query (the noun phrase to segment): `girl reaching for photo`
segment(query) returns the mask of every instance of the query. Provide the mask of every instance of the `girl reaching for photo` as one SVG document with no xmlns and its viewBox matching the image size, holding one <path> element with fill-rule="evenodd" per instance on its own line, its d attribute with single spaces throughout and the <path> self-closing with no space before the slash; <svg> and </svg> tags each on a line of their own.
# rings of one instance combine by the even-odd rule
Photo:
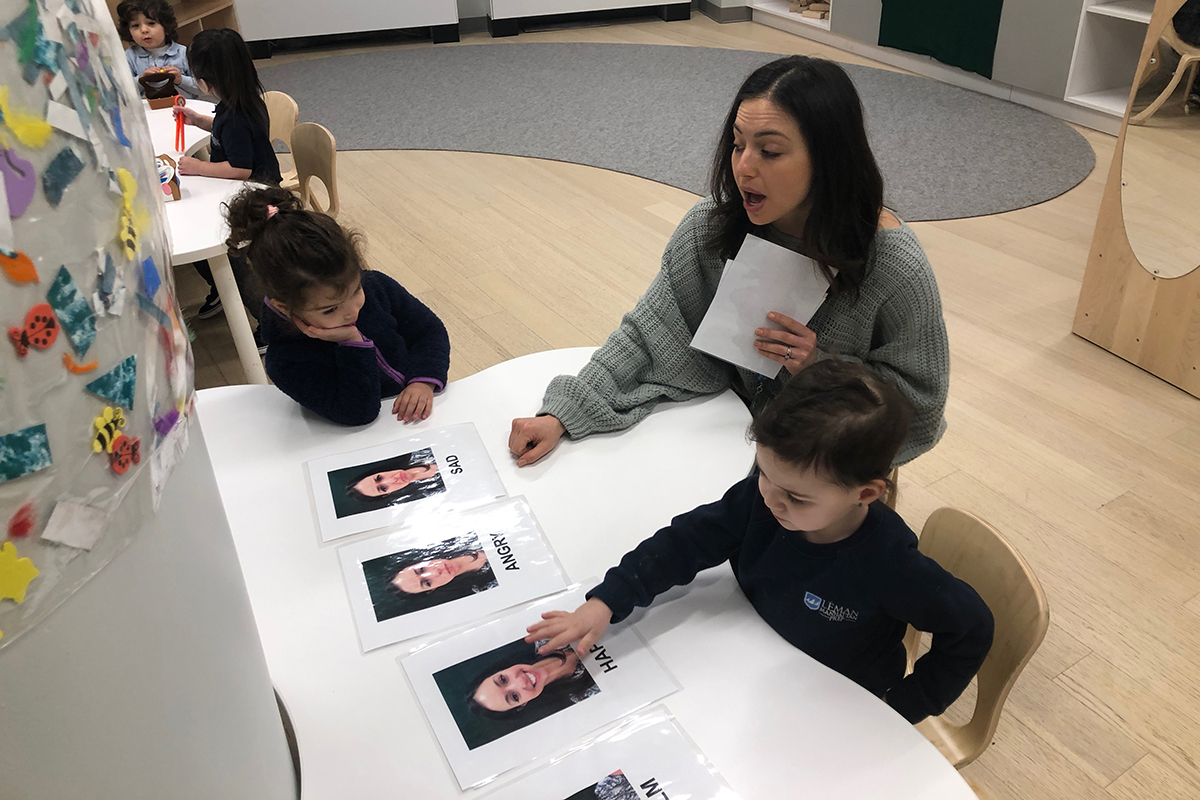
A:
<svg viewBox="0 0 1200 800">
<path fill-rule="evenodd" d="M 434 394 L 445 388 L 451 348 L 445 326 L 433 312 L 388 275 L 367 269 L 362 254 L 362 235 L 342 227 L 329 215 L 305 210 L 298 199 L 285 189 L 247 189 L 229 202 L 226 212 L 231 231 L 227 245 L 244 256 L 265 290 L 259 329 L 266 346 L 265 371 L 275 385 L 303 406 L 333 422 L 346 425 L 362 425 L 377 419 L 383 398 L 396 397 L 391 412 L 406 423 L 426 419 L 431 412 Z"/>
</svg>

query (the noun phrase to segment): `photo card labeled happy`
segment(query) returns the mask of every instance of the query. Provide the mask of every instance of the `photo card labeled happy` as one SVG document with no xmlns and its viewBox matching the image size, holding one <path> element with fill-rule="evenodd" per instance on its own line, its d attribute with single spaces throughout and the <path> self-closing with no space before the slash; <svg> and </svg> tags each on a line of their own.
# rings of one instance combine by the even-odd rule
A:
<svg viewBox="0 0 1200 800">
<path fill-rule="evenodd" d="M 467 510 L 428 516 L 397 531 L 344 545 L 338 551 L 355 621 L 364 652 L 404 640 L 478 620 L 496 612 L 565 589 L 568 583 L 526 499 L 516 496 Z"/>
<path fill-rule="evenodd" d="M 558 751 L 562 746 L 675 692 L 679 687 L 633 627 L 627 624 L 615 626 L 587 653 L 577 653 L 570 647 L 544 655 L 536 652 L 541 643 L 525 643 L 526 628 L 541 619 L 541 613 L 553 610 L 572 611 L 585 601 L 586 588 L 596 585 L 595 580 L 526 606 L 473 629 L 460 632 L 399 660 L 462 789 L 477 786 L 512 768 Z"/>
<path fill-rule="evenodd" d="M 407 438 L 351 452 L 328 456 L 307 462 L 306 466 L 322 541 L 326 542 L 356 533 L 405 524 L 410 521 L 444 512 L 448 509 L 463 509 L 506 496 L 506 491 L 473 424 L 465 423 L 427 431 Z"/>
<path fill-rule="evenodd" d="M 574 748 L 570 753 L 486 796 L 486 800 L 672 800 L 740 800 L 739 796 L 725 784 L 707 760 L 680 729 L 664 707 L 658 706 L 630 718 L 614 728 Z"/>
</svg>

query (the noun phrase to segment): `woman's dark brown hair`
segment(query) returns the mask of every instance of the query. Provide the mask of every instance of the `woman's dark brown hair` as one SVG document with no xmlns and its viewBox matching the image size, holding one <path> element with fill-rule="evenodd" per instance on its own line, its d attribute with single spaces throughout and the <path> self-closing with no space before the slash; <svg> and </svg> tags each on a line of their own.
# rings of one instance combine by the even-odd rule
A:
<svg viewBox="0 0 1200 800">
<path fill-rule="evenodd" d="M 129 29 L 131 24 L 138 15 L 143 15 L 149 20 L 157 22 L 163 27 L 165 36 L 165 43 L 169 44 L 175 42 L 178 30 L 177 20 L 173 7 L 165 0 L 125 0 L 117 6 L 117 11 L 119 23 L 118 32 L 121 39 L 128 42 L 134 41 Z"/>
<path fill-rule="evenodd" d="M 708 246 L 726 260 L 734 258 L 747 234 L 760 230 L 748 219 L 731 161 L 734 138 L 733 127 L 742 102 L 765 97 L 798 123 L 813 169 L 807 201 L 810 209 L 801 238 L 804 254 L 816 260 L 832 289 L 857 291 L 865 277 L 866 262 L 883 206 L 883 180 L 868 142 L 861 100 L 847 72 L 833 61 L 803 56 L 789 56 L 769 63 L 754 71 L 741 86 L 726 118 L 712 166 L 710 192 L 716 204 L 711 216 L 716 226 Z"/>
<path fill-rule="evenodd" d="M 780 393 L 751 423 L 750 438 L 785 462 L 800 469 L 811 469 L 827 480 L 846 488 L 861 486 L 876 480 L 888 482 L 893 460 L 906 439 L 913 410 L 911 402 L 890 382 L 860 364 L 827 359 L 807 367 L 787 382 Z"/>
<path fill-rule="evenodd" d="M 289 191 L 279 188 L 246 188 L 226 204 L 225 213 L 231 231 L 226 243 L 230 251 L 244 257 L 262 284 L 267 296 L 284 304 L 291 310 L 304 307 L 307 292 L 316 287 L 332 287 L 341 292 L 348 291 L 364 269 L 361 234 L 344 228 L 326 214 L 305 210 L 298 198 Z M 272 216 L 270 210 L 272 206 L 279 210 Z"/>
<path fill-rule="evenodd" d="M 204 81 L 226 107 L 234 109 L 259 125 L 264 136 L 269 133 L 269 115 L 263 97 L 264 91 L 248 48 L 240 34 L 232 29 L 212 29 L 202 31 L 195 36 L 188 51 L 189 66 L 195 79 Z"/>
</svg>

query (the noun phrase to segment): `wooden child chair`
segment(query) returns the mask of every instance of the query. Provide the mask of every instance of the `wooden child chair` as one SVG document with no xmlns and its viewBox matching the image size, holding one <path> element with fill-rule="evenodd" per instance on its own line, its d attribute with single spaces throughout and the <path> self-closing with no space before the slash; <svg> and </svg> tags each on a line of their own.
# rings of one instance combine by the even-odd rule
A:
<svg viewBox="0 0 1200 800">
<path fill-rule="evenodd" d="M 975 709 L 969 722 L 961 726 L 950 723 L 944 716 L 928 718 L 915 725 L 957 769 L 979 757 L 989 745 L 997 727 L 1004 703 L 1014 683 L 1044 638 L 1049 624 L 1049 607 L 1046 595 L 1028 563 L 992 526 L 965 511 L 945 506 L 934 512 L 925 524 L 919 540 L 919 550 L 954 575 L 972 586 L 991 610 L 996 625 L 992 647 L 978 674 L 978 689 Z M 918 654 L 921 634 L 910 626 L 905 638 L 910 672 Z"/>
<path fill-rule="evenodd" d="M 290 147 L 292 133 L 298 122 L 299 113 L 296 101 L 285 93 L 277 91 L 266 91 L 263 96 L 269 115 L 269 138 L 273 146 L 276 141 L 282 142 Z M 295 167 L 282 173 L 281 188 L 296 190 L 299 184 Z"/>
<path fill-rule="evenodd" d="M 1170 97 L 1184 76 L 1188 75 L 1183 94 L 1184 108 L 1186 112 L 1188 98 L 1197 77 L 1197 69 L 1200 69 L 1200 46 L 1188 44 L 1181 39 L 1176 31 L 1173 23 L 1168 22 L 1163 31 L 1160 43 L 1165 43 L 1179 54 L 1180 58 L 1176 70 L 1168 84 L 1154 101 L 1146 108 L 1129 120 L 1130 124 L 1142 124 L 1154 114 Z"/>
<path fill-rule="evenodd" d="M 340 209 L 336 178 L 336 141 L 329 129 L 315 123 L 301 123 L 296 126 L 291 135 L 291 148 L 298 175 L 298 192 L 304 205 L 314 210 L 336 217 Z M 311 182 L 314 178 L 319 179 L 324 185 L 329 197 L 329 209 L 322 209 L 313 194 Z"/>
</svg>

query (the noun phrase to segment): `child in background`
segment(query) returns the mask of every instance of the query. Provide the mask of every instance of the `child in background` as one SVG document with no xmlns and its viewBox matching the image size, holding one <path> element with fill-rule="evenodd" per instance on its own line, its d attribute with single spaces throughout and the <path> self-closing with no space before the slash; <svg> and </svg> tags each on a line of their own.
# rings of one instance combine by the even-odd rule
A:
<svg viewBox="0 0 1200 800">
<path fill-rule="evenodd" d="M 127 62 L 136 80 L 145 74 L 162 74 L 161 84 L 165 85 L 168 80 L 174 83 L 185 96 L 196 97 L 200 91 L 190 71 L 186 47 L 176 42 L 177 24 L 174 9 L 166 0 L 125 0 L 117 6 L 119 37 L 133 45 L 126 50 Z"/>
<path fill-rule="evenodd" d="M 699 571 L 729 560 L 742 589 L 763 619 L 788 642 L 882 698 L 911 723 L 943 712 L 964 690 L 985 659 L 993 638 L 993 617 L 977 592 L 917 550 L 917 538 L 897 513 L 878 500 L 886 491 L 892 462 L 907 434 L 912 405 L 893 385 L 861 365 L 829 359 L 815 363 L 794 376 L 751 424 L 759 472 L 734 485 L 721 500 L 676 517 L 670 524 L 627 554 L 575 612 L 551 611 L 528 630 L 527 643 L 547 638 L 546 652 L 578 640 L 578 652 L 587 652 L 612 622 L 618 622 L 671 587 L 690 583 Z M 907 677 L 904 639 L 907 625 L 933 633 L 932 646 Z"/>
<path fill-rule="evenodd" d="M 230 29 L 204 30 L 193 39 L 189 60 L 193 73 L 201 90 L 219 100 L 214 116 L 203 115 L 188 107 L 174 107 L 174 115 L 183 117 L 186 123 L 211 132 L 209 162 L 186 156 L 179 158 L 178 167 L 180 175 L 196 175 L 277 185 L 281 182 L 280 168 L 269 137 L 269 116 L 263 97 L 263 89 L 248 49 L 240 34 Z M 237 257 L 231 257 L 231 265 L 247 311 L 257 320 L 262 298 L 245 265 Z M 209 286 L 209 292 L 197 315 L 201 320 L 212 317 L 224 311 L 207 261 L 195 263 L 197 271 Z M 255 338 L 261 354 L 265 348 L 261 333 L 255 330 Z"/>
<path fill-rule="evenodd" d="M 247 189 L 229 202 L 226 213 L 232 234 L 227 242 L 231 250 L 239 249 L 265 289 L 259 328 L 267 345 L 265 369 L 274 384 L 304 407 L 336 423 L 350 425 L 368 424 L 379 415 L 382 398 L 397 396 L 391 412 L 406 423 L 429 418 L 434 393 L 445 387 L 449 362 L 450 345 L 446 329 L 435 314 L 386 274 L 365 269 L 361 252 L 361 235 L 344 229 L 328 215 L 304 210 L 299 200 L 286 189 Z"/>
</svg>

